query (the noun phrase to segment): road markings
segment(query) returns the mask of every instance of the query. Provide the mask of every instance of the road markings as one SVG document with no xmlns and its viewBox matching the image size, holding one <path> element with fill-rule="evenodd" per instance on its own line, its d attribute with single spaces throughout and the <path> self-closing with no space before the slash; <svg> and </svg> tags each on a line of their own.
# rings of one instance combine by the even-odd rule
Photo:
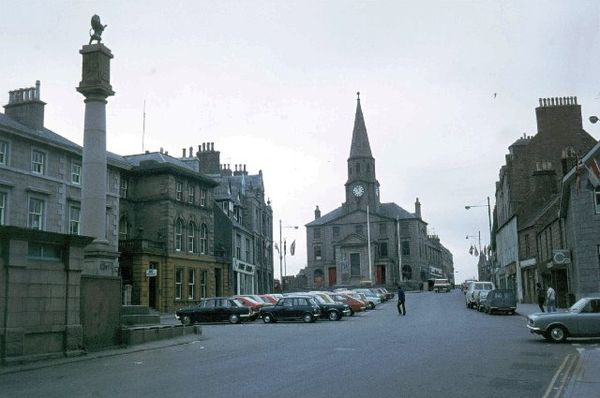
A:
<svg viewBox="0 0 600 398">
<path fill-rule="evenodd" d="M 546 398 L 553 397 L 558 398 L 562 393 L 566 385 L 566 383 L 573 372 L 574 367 L 577 362 L 578 355 L 573 354 L 569 354 L 565 356 L 565 357 L 561 365 L 555 373 L 542 398 Z"/>
</svg>

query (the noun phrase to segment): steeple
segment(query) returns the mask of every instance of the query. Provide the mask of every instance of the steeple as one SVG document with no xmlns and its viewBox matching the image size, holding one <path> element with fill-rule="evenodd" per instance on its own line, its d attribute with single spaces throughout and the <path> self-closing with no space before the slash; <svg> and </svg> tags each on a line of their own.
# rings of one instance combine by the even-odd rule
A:
<svg viewBox="0 0 600 398">
<path fill-rule="evenodd" d="M 372 158 L 372 155 L 369 142 L 365 123 L 360 102 L 360 92 L 357 92 L 357 103 L 351 147 L 350 154 L 350 158 L 365 157 Z"/>
<path fill-rule="evenodd" d="M 375 167 L 375 160 L 372 155 L 360 102 L 360 93 L 357 93 L 357 103 L 351 147 L 350 155 L 347 161 L 348 165 L 348 178 L 345 184 L 346 200 L 345 204 L 347 209 L 365 208 L 369 204 L 373 210 L 379 206 L 379 184 L 376 178 Z"/>
</svg>

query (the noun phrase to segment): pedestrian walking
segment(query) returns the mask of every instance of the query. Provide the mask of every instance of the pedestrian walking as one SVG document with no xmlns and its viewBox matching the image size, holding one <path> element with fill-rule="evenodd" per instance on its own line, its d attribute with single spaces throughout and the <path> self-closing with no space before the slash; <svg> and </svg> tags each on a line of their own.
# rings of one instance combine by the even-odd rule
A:
<svg viewBox="0 0 600 398">
<path fill-rule="evenodd" d="M 405 302 L 405 293 L 400 284 L 398 286 L 398 291 L 397 293 L 398 297 L 397 308 L 399 315 L 406 315 Z"/>
<path fill-rule="evenodd" d="M 537 290 L 537 299 L 539 307 L 541 311 L 541 312 L 545 312 L 544 309 L 544 305 L 546 297 L 546 292 L 541 283 L 539 282 L 535 285 L 537 285 L 536 292 Z"/>
<path fill-rule="evenodd" d="M 550 286 L 549 286 L 546 293 L 547 306 L 547 310 L 549 313 L 552 312 L 556 312 L 556 293 L 554 289 Z"/>
</svg>

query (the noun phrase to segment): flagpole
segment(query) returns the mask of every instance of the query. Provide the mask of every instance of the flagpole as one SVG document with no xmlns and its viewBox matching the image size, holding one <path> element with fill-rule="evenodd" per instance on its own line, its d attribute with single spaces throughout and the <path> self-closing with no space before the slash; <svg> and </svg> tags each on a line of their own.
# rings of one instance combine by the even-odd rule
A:
<svg viewBox="0 0 600 398">
<path fill-rule="evenodd" d="M 282 257 L 282 222 L 280 218 L 279 223 L 279 242 L 279 250 L 280 274 L 280 290 L 282 294 L 283 292 L 283 278 Z"/>
<path fill-rule="evenodd" d="M 286 254 L 287 256 L 286 240 L 284 240 L 284 276 L 287 275 Z M 283 281 L 283 276 L 282 279 Z"/>
<path fill-rule="evenodd" d="M 371 246 L 370 231 L 369 210 L 369 206 L 368 204 L 366 208 L 367 210 L 367 229 L 368 249 L 368 256 L 369 276 L 369 280 L 372 286 L 373 283 L 372 278 L 372 274 L 371 253 Z"/>
<path fill-rule="evenodd" d="M 400 231 L 400 225 L 399 218 L 396 219 L 397 237 L 397 241 L 398 259 L 399 279 L 400 282 L 404 281 L 403 280 L 402 267 L 401 252 Z"/>
</svg>

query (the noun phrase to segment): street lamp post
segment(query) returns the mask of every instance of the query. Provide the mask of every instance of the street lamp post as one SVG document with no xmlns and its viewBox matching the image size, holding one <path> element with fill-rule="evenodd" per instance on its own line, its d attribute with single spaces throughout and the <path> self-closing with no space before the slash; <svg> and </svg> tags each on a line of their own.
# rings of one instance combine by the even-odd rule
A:
<svg viewBox="0 0 600 398">
<path fill-rule="evenodd" d="M 284 226 L 282 225 L 282 221 L 280 218 L 279 223 L 279 248 L 280 272 L 280 283 L 281 293 L 283 293 L 284 289 L 283 290 L 284 285 L 283 276 L 284 278 L 283 271 L 283 258 L 284 254 L 283 253 L 284 249 L 282 245 L 282 229 L 285 228 L 290 228 L 297 229 L 300 227 L 296 226 Z"/>
<path fill-rule="evenodd" d="M 490 237 L 490 245 L 491 243 L 492 229 L 491 216 L 491 212 L 490 199 L 488 195 L 487 200 L 487 204 L 485 205 L 466 205 L 464 209 L 469 210 L 472 208 L 479 207 L 487 207 L 488 213 L 488 221 Z"/>
</svg>

